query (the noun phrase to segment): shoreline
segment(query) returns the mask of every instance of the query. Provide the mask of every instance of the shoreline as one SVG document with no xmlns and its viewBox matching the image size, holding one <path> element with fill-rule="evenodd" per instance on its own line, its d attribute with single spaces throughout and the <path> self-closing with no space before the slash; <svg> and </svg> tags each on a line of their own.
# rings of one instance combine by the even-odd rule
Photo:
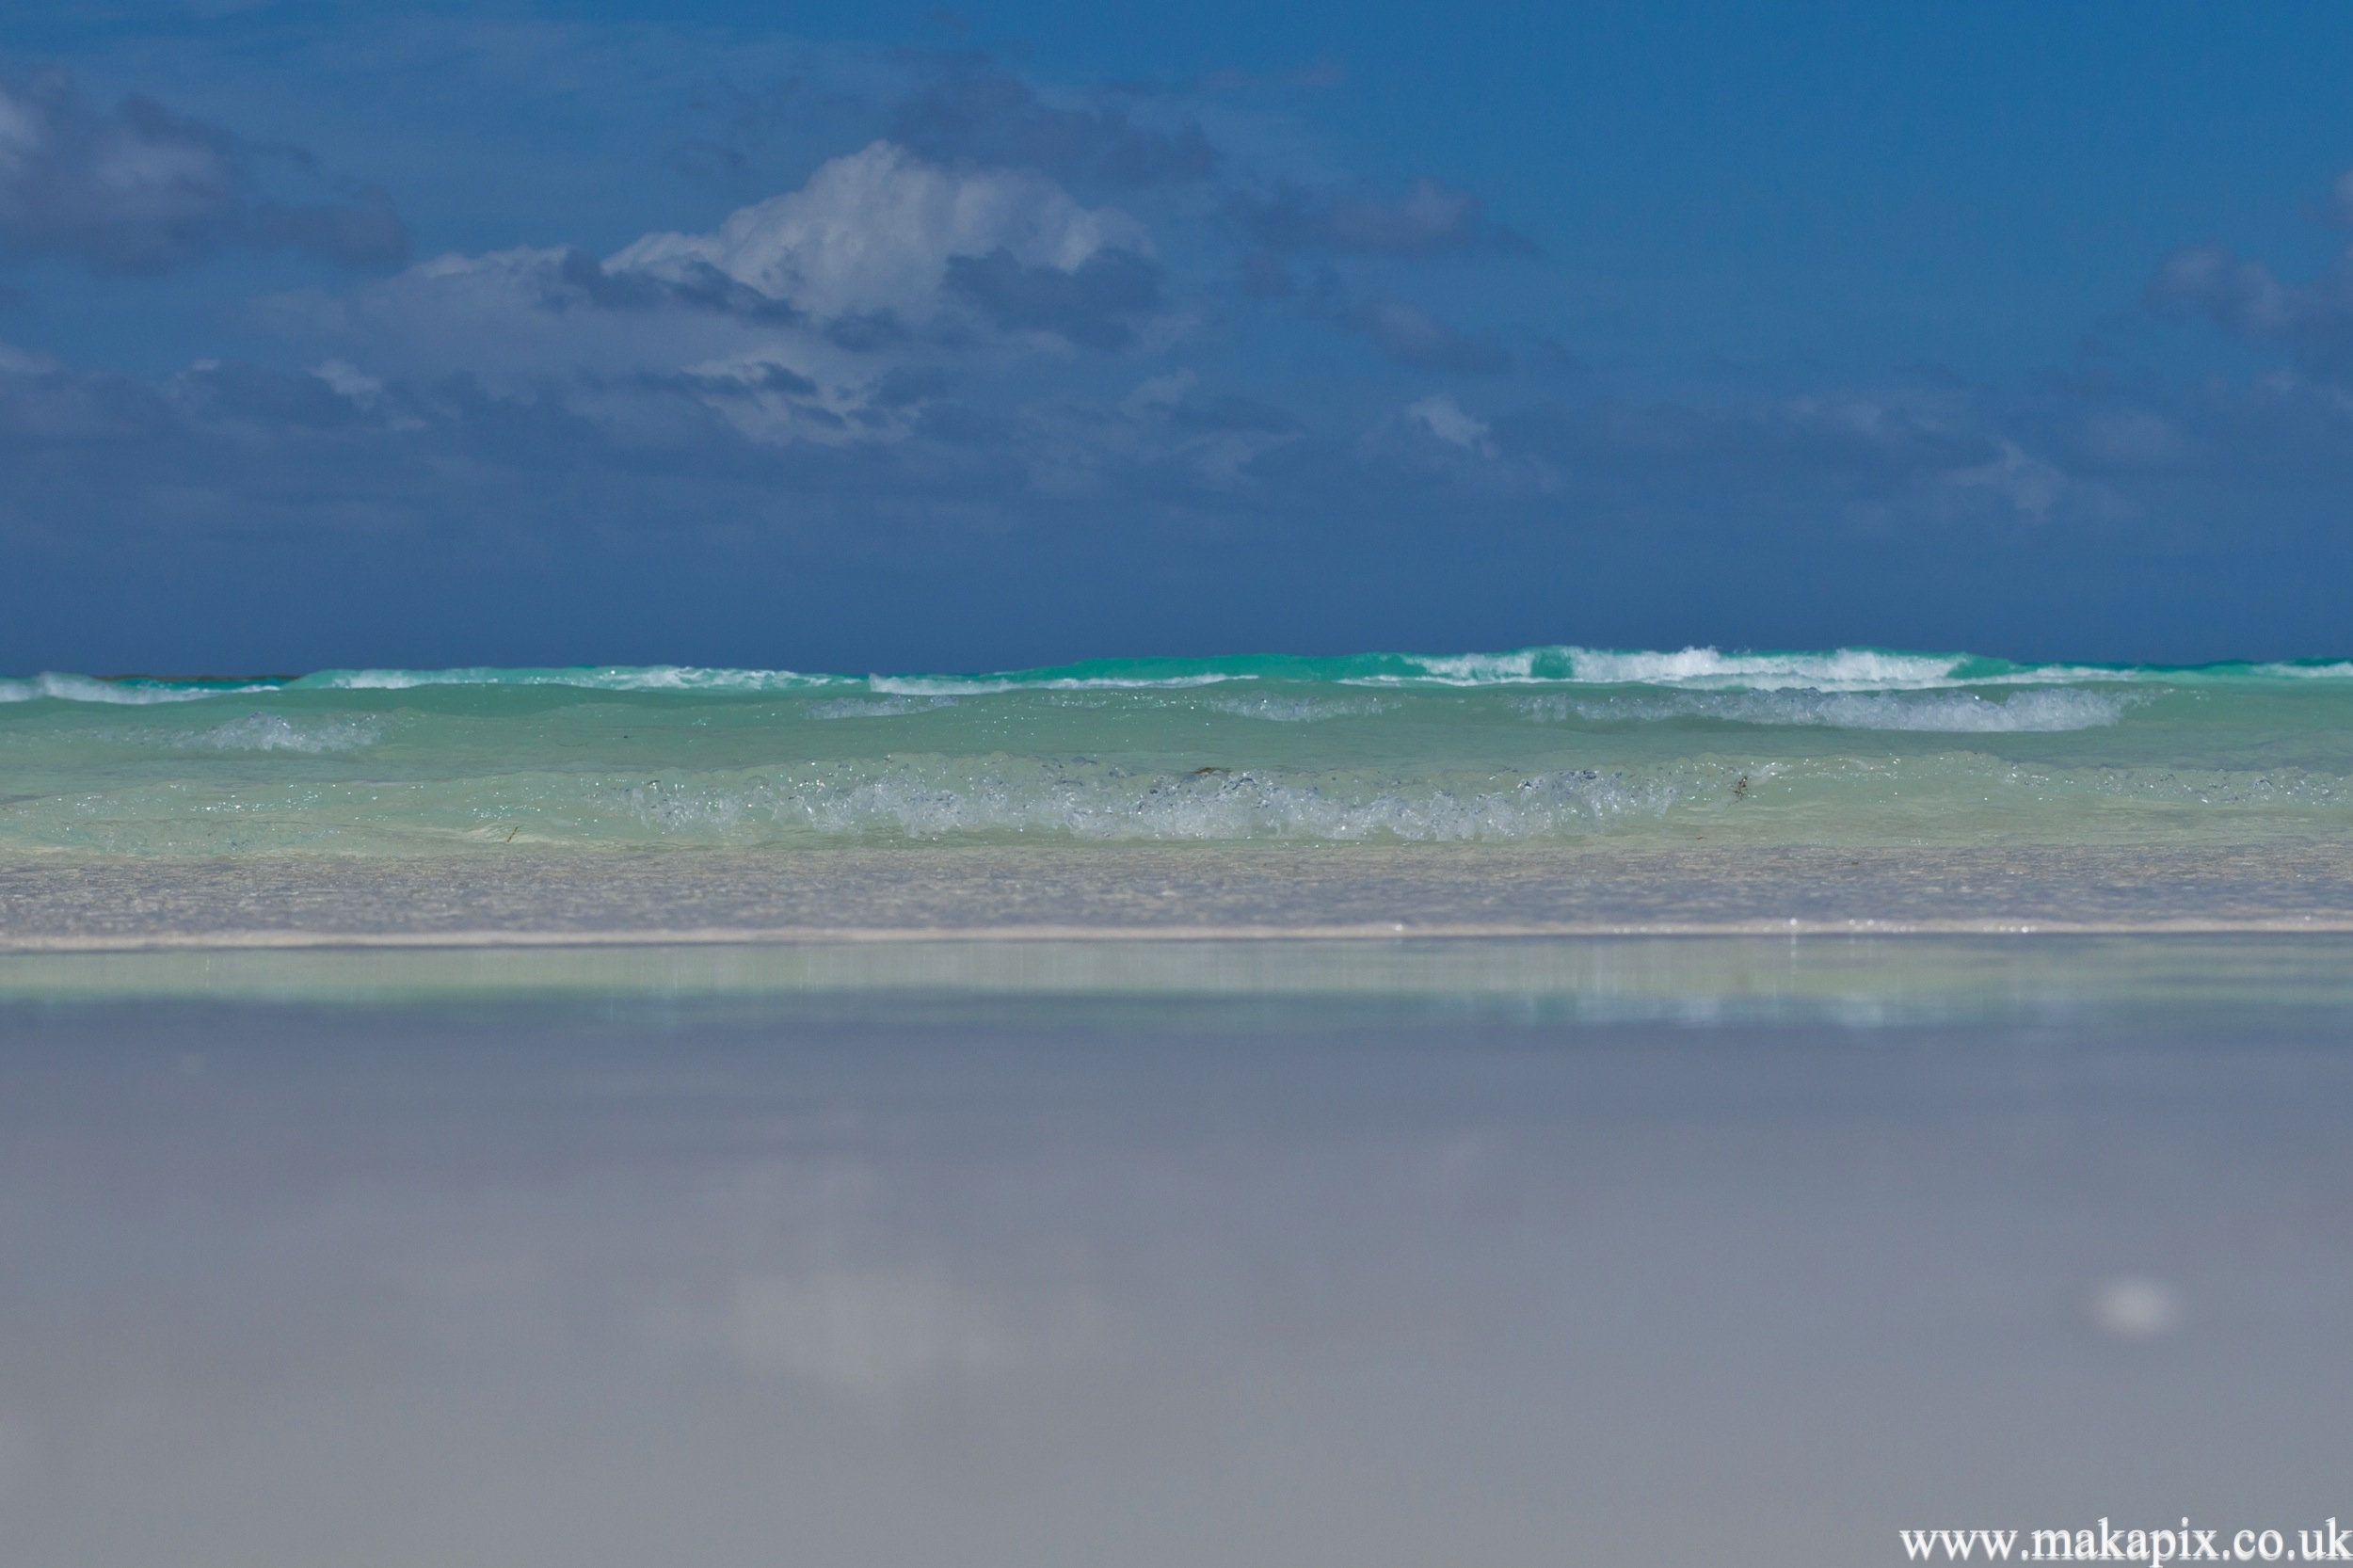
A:
<svg viewBox="0 0 2353 1568">
<path fill-rule="evenodd" d="M 1132 1009 L 1122 1016 L 1147 1028 L 1257 1008 L 1281 1028 L 1312 1032 L 1387 1007 L 1507 1021 L 1881 1024 L 2108 1017 L 2163 1032 L 2191 1022 L 2353 1018 L 2353 932 L 1935 934 L 1472 936 L 1229 937 L 1001 938 L 986 935 L 750 942 L 601 941 L 186 946 L 0 952 L 0 1010 L 16 1004 L 258 1002 L 370 1006 L 476 1001 L 700 1008 L 806 1009 L 869 1020 L 971 1021 L 976 1006 L 1050 1022 L 1050 1008 L 1078 1002 Z"/>
<path fill-rule="evenodd" d="M 2303 841 L 2225 845 L 1942 847 L 1517 845 L 982 845 L 733 852 L 705 850 L 373 858 L 288 855 L 201 861 L 0 861 L 0 952 L 455 947 L 507 948 L 916 942 L 1352 941 L 1640 937 L 1942 936 L 2324 934 L 2353 932 L 2353 844 Z"/>
<path fill-rule="evenodd" d="M 1507 925 L 1389 924 L 1345 926 L 1187 926 L 1096 928 L 1055 926 L 831 927 L 397 932 L 221 931 L 156 933 L 137 936 L 0 936 L 0 954 L 480 950 L 955 944 L 1105 945 L 1343 942 L 1359 945 L 1417 941 L 1486 941 L 1741 938 L 2353 936 L 2353 918 L 2286 917 L 2241 920 L 2191 918 L 2133 921 L 1912 921 L 1768 920 L 1749 922 Z"/>
</svg>

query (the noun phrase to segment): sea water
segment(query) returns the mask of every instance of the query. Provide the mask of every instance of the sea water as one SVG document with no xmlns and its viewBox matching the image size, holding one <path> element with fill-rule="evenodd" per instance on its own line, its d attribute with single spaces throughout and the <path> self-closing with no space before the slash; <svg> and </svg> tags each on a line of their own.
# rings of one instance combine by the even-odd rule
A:
<svg viewBox="0 0 2353 1568">
<path fill-rule="evenodd" d="M 1828 846 L 2211 844 L 2331 841 L 2353 824 L 2353 662 L 2167 667 L 2022 664 L 1983 657 L 1849 649 L 1819 653 L 1622 652 L 1545 647 L 1494 654 L 1113 661 L 995 675 L 854 676 L 677 667 L 330 671 L 286 679 L 177 680 L 41 675 L 0 683 L 0 856 L 415 856 L 482 850 L 1145 843 L 1158 845 L 1713 843 Z"/>
</svg>

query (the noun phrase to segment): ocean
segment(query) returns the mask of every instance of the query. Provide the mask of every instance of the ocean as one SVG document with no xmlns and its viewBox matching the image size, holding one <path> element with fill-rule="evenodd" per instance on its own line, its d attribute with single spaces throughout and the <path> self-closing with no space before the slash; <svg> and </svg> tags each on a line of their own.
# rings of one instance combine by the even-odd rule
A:
<svg viewBox="0 0 2353 1568">
<path fill-rule="evenodd" d="M 1939 930 L 2337 927 L 2353 920 L 2353 662 L 2110 667 L 1855 648 L 1816 653 L 1629 652 L 1546 647 L 1501 653 L 1106 662 L 992 675 L 851 676 L 679 667 L 327 672 L 286 678 L 178 680 L 45 675 L 0 682 L 0 875 L 14 895 L 0 938 L 101 941 L 217 935 L 636 935 L 974 930 L 1501 933 L 1796 929 Z"/>
<path fill-rule="evenodd" d="M 2353 822 L 2353 662 L 2167 667 L 2015 664 L 1992 658 L 1849 649 L 1817 654 L 1627 653 L 1553 648 L 1496 654 L 1106 662 L 995 675 L 858 677 L 680 667 L 325 672 L 294 678 L 196 680 L 48 675 L 0 681 L 0 852 L 179 857 L 284 853 L 451 855 L 501 846 L 761 848 L 853 843 L 1663 843 L 1703 836 L 1741 844 L 2224 843 L 2330 837 Z"/>
</svg>

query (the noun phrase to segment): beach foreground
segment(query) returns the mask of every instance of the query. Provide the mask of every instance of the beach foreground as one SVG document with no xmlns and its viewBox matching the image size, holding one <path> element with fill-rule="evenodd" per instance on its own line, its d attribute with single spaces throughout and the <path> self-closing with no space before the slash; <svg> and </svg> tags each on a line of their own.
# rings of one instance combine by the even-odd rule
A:
<svg viewBox="0 0 2353 1568">
<path fill-rule="evenodd" d="M 2290 1528 L 2345 1510 L 2329 1414 L 2350 1395 L 2353 937 L 2247 936 L 1017 942 L 23 952 L 0 957 L 0 1499 L 22 1560 L 114 1564 L 1136 1563 L 1896 1562 L 1901 1528 L 2210 1524 Z"/>
</svg>

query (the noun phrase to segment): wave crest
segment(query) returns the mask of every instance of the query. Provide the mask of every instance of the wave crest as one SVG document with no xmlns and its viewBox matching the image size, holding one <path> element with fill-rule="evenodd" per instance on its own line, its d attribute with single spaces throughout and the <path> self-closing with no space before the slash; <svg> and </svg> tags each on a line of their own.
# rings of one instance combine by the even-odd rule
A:
<svg viewBox="0 0 2353 1568">
<path fill-rule="evenodd" d="M 319 671 L 283 683 L 288 690 L 402 690 L 440 686 L 553 686 L 600 691 L 732 694 L 793 692 L 849 683 L 849 678 L 778 670 L 754 670 L 661 665 L 657 666 L 593 666 L 513 669 L 483 666 L 430 670 L 369 669 Z"/>
<path fill-rule="evenodd" d="M 2353 661 L 2216 664 L 2193 667 L 2025 664 L 1974 655 L 1849 648 L 1824 651 L 1730 652 L 1698 645 L 1675 650 L 1610 650 L 1562 644 L 1499 651 L 1436 654 L 1380 652 L 1336 656 L 1243 655 L 1184 659 L 1113 659 L 991 673 L 851 675 L 683 665 L 520 668 L 332 669 L 296 678 L 233 680 L 103 680 L 59 673 L 0 681 L 0 703 L 49 697 L 73 701 L 134 703 L 190 700 L 238 691 L 396 691 L 428 687 L 557 687 L 601 692 L 712 696 L 862 692 L 880 696 L 976 696 L 1000 693 L 1177 690 L 1243 681 L 1435 690 L 1528 686 L 1626 686 L 1674 691 L 1877 693 L 2090 683 L 2199 686 L 2353 679 Z"/>
<path fill-rule="evenodd" d="M 73 702 L 136 706 L 195 700 L 216 696 L 221 688 L 141 681 L 117 681 L 78 675 L 44 673 L 24 680 L 0 680 L 0 704 L 51 699 Z"/>
<path fill-rule="evenodd" d="M 1701 718 L 1760 726 L 1816 727 L 1859 730 L 1963 734 L 2067 732 L 2116 725 L 2133 699 L 2128 696 L 2058 688 L 2024 691 L 1997 700 L 1961 691 L 1913 696 L 1881 692 L 1823 692 L 1813 690 L 1682 695 L 1660 697 L 1580 698 L 1560 696 L 1524 698 L 1519 706 L 1532 717 L 1560 721 L 1574 716 L 1599 722 L 1656 722 L 1685 718 Z"/>
</svg>

